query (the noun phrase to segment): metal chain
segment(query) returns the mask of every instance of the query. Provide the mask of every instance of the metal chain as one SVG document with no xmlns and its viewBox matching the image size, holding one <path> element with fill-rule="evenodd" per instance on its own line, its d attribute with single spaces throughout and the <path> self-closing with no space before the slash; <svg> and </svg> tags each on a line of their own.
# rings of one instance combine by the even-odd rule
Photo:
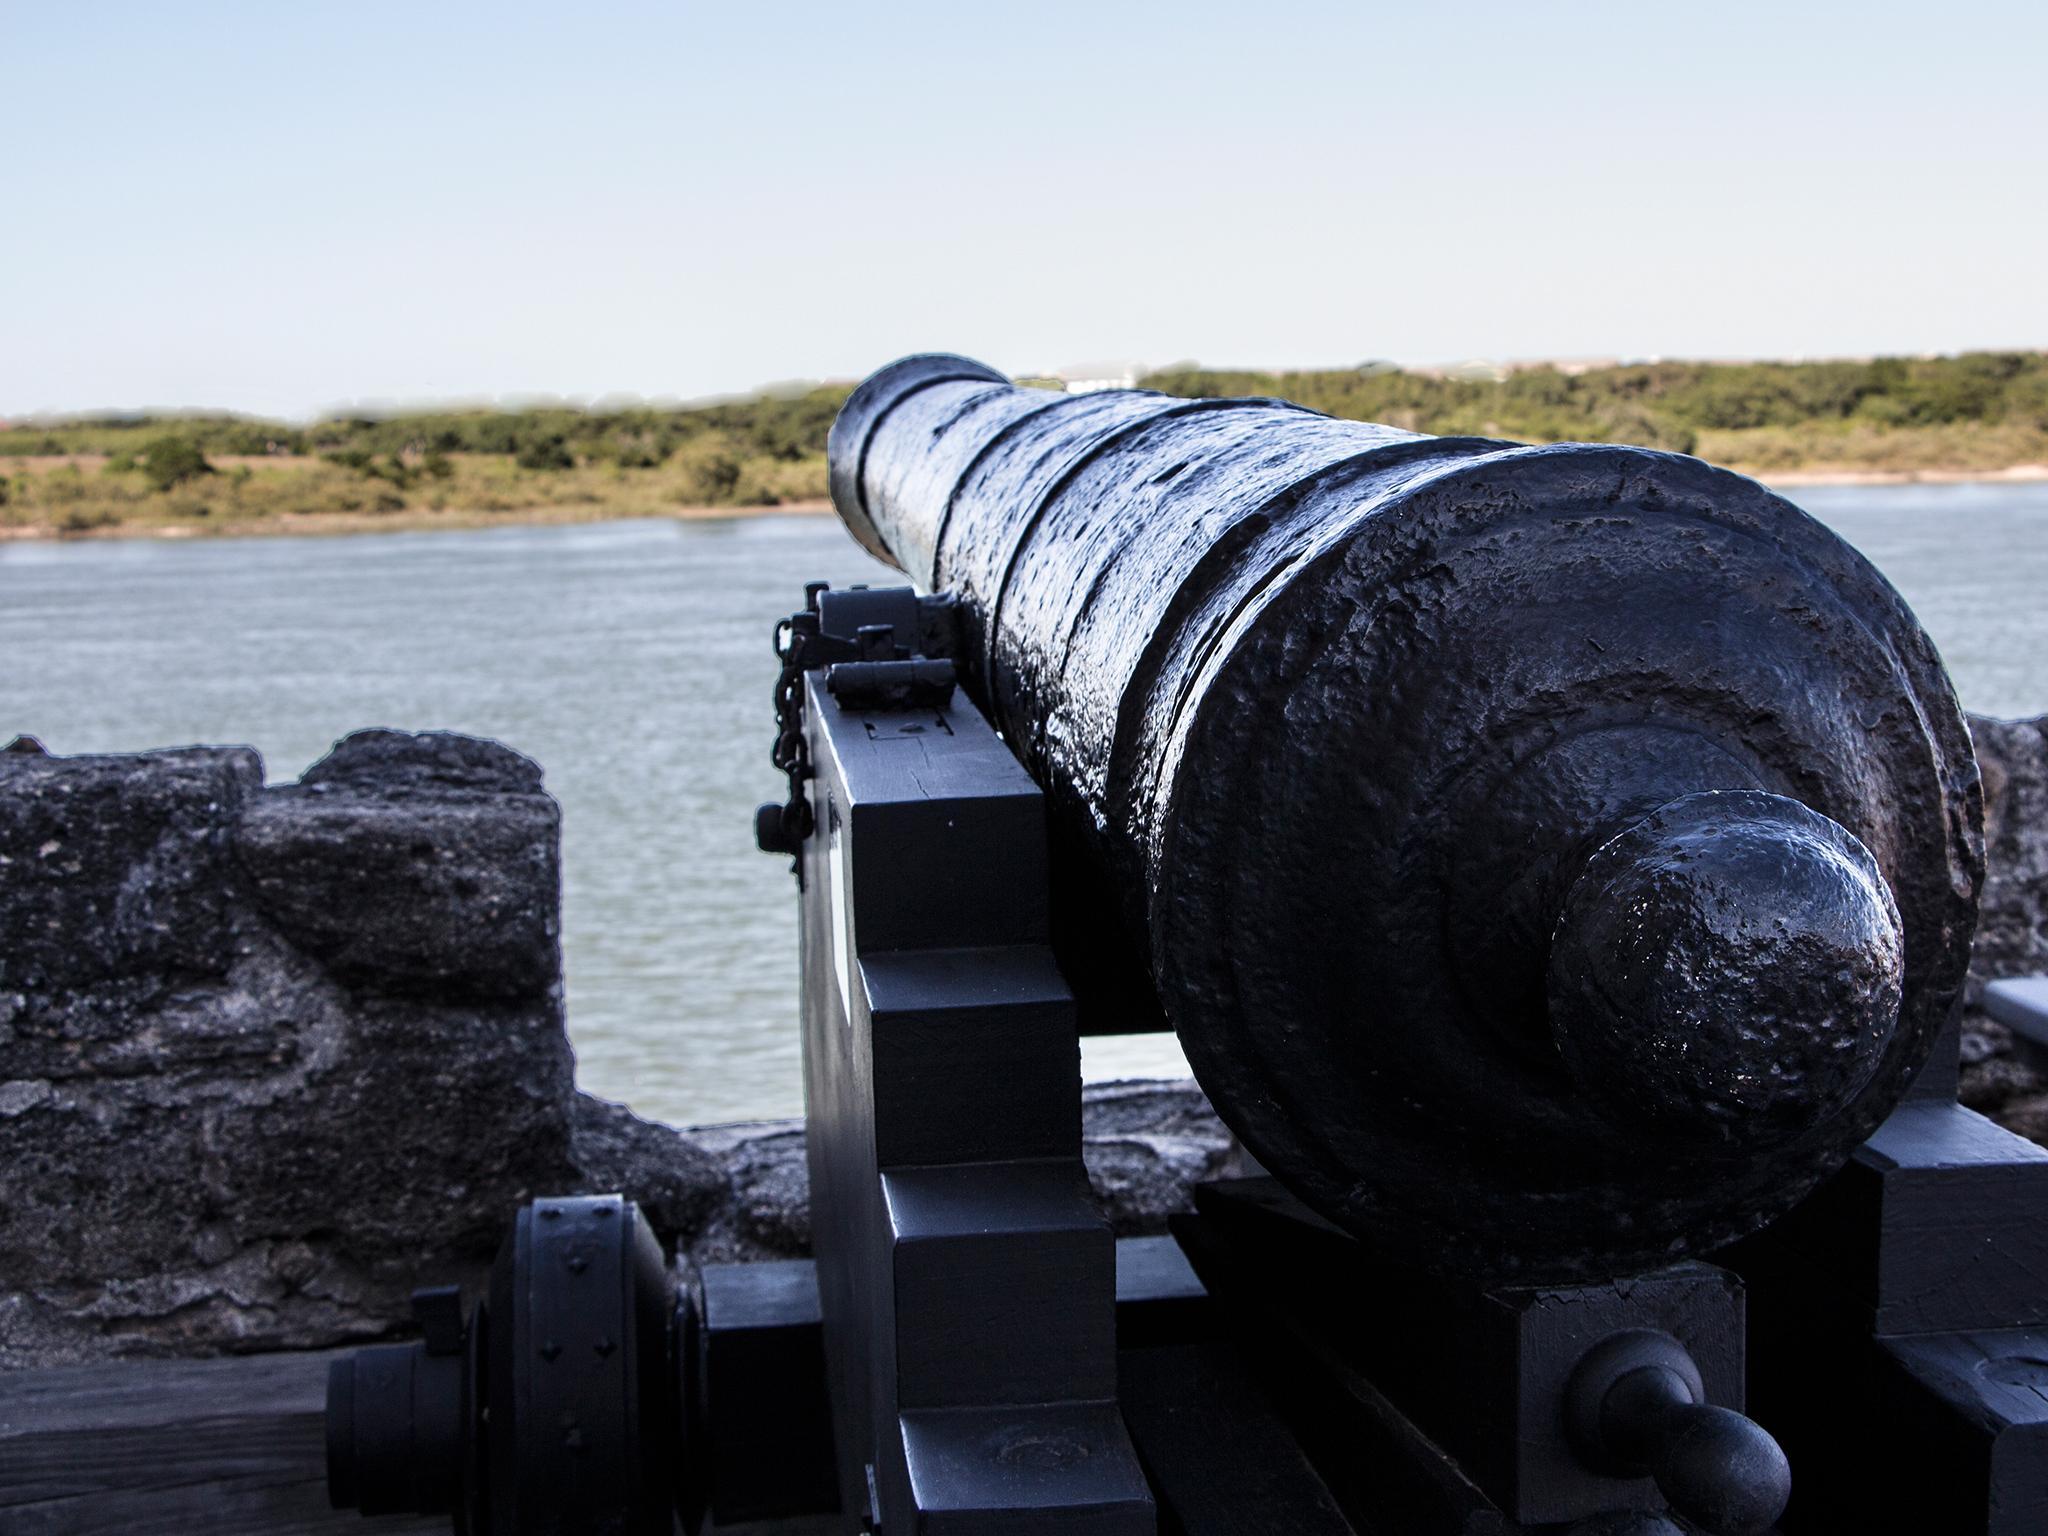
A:
<svg viewBox="0 0 2048 1536">
<path fill-rule="evenodd" d="M 812 831 L 813 812 L 802 790 L 811 770 L 803 727 L 803 681 L 808 643 L 817 633 L 817 617 L 806 611 L 776 624 L 773 634 L 773 649 L 782 663 L 774 690 L 777 732 L 770 754 L 775 768 L 788 776 L 788 797 L 781 816 L 782 831 L 792 845 L 801 843 Z"/>
</svg>

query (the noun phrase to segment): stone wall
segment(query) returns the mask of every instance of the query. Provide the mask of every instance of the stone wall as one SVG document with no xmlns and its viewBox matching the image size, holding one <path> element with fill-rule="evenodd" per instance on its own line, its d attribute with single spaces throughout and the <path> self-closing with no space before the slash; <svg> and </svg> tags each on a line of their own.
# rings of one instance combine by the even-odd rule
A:
<svg viewBox="0 0 2048 1536">
<path fill-rule="evenodd" d="M 371 731 L 349 737 L 296 784 L 268 788 L 254 751 L 210 748 L 60 759 L 25 741 L 0 753 L 0 1367 L 120 1354 L 312 1347 L 377 1334 L 402 1317 L 411 1286 L 438 1279 L 480 1280 L 513 1206 L 533 1194 L 624 1189 L 684 1254 L 725 1259 L 800 1254 L 809 1243 L 802 1131 L 794 1121 L 687 1135 L 576 1091 L 562 1009 L 559 949 L 559 817 L 536 764 L 500 745 L 459 736 Z M 1229 1140 L 1191 1084 L 1100 1090 L 1091 1095 L 1089 1160 L 1120 1228 L 1156 1227 L 1190 1181 L 1218 1170 Z"/>
<path fill-rule="evenodd" d="M 801 1254 L 809 1242 L 802 1125 L 791 1121 L 680 1132 L 574 1090 L 559 964 L 559 817 L 535 764 L 500 745 L 459 736 L 371 731 L 349 737 L 296 784 L 265 788 L 261 761 L 248 749 L 193 748 L 128 756 L 52 758 L 27 741 L 0 753 L 0 1367 L 113 1355 L 311 1347 L 377 1335 L 401 1318 L 415 1283 L 480 1279 L 512 1207 L 531 1194 L 623 1189 L 687 1262 Z M 1232 1142 L 1192 1083 L 1100 1085 L 1086 1092 L 1084 1155 L 1100 1202 L 1119 1232 L 1157 1230 L 1195 1182 L 1231 1167 Z M 1977 722 L 1989 806 L 1992 875 L 1977 953 L 1981 976 L 2048 970 L 2048 741 L 2041 722 Z M 2000 1027 L 1973 1017 L 1965 1039 L 1965 1099 L 2048 1138 L 2048 1081 Z"/>
<path fill-rule="evenodd" d="M 1987 874 L 1982 911 L 1974 944 L 1967 1002 L 1973 1005 L 1984 981 L 2007 976 L 2048 973 L 2048 716 L 2014 722 L 1971 717 L 1971 728 L 1983 776 L 1986 824 Z M 2016 1042 L 2008 1030 L 1970 1007 L 1965 1014 L 1960 1095 L 1963 1101 L 2037 1141 L 2048 1144 L 2048 1061 L 2039 1050 Z"/>
</svg>

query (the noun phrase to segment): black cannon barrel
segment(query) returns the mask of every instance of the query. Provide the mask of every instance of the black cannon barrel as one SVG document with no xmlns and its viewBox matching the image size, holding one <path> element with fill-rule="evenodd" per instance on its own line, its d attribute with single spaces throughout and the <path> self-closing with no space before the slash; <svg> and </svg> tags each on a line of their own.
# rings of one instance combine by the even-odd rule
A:
<svg viewBox="0 0 2048 1536">
<path fill-rule="evenodd" d="M 1331 1218 L 1406 1261 L 1500 1278 L 1620 1273 L 1711 1247 L 1762 1225 L 1838 1166 L 1902 1095 L 1960 994 L 1982 872 L 1981 801 L 1970 739 L 1940 661 L 1900 597 L 1839 537 L 1757 483 L 1686 457 L 1637 449 L 1428 437 L 1263 400 L 1186 400 L 1126 389 L 1073 395 L 1021 387 L 965 358 L 920 355 L 884 368 L 854 391 L 830 436 L 833 500 L 859 540 L 924 586 L 962 599 L 966 682 L 1049 795 L 1065 959 L 1087 971 L 1122 953 L 1145 977 L 1221 1116 L 1277 1176 Z"/>
</svg>

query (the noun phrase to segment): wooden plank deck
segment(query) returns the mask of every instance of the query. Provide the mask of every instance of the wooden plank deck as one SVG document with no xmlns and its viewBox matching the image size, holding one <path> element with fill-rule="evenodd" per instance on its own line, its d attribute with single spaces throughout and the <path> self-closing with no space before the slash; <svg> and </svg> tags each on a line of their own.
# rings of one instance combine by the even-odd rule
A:
<svg viewBox="0 0 2048 1536">
<path fill-rule="evenodd" d="M 122 1362 L 0 1374 L 0 1536 L 449 1536 L 450 1517 L 388 1516 L 366 1521 L 355 1511 L 330 1509 L 325 1488 L 324 1398 L 328 1362 L 348 1350 L 173 1361 Z M 706 1536 L 834 1536 L 846 1527 L 836 1516 L 722 1527 L 707 1523 Z"/>
<path fill-rule="evenodd" d="M 0 1532 L 7 1536 L 196 1536 L 427 1536 L 446 1536 L 447 1517 L 363 1520 L 353 1511 L 331 1511 L 325 1493 L 323 1411 L 328 1352 L 186 1361 L 152 1361 L 0 1373 Z"/>
</svg>

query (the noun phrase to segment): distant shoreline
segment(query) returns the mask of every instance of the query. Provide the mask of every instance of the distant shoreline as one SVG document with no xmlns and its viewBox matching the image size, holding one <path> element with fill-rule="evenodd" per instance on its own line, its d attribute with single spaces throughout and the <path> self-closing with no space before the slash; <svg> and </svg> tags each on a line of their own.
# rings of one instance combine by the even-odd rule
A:
<svg viewBox="0 0 2048 1536">
<path fill-rule="evenodd" d="M 563 526 L 632 520 L 711 521 L 831 514 L 830 500 L 807 499 L 769 505 L 717 505 L 672 507 L 657 512 L 585 503 L 502 510 L 408 508 L 386 512 L 283 513 L 268 516 L 227 520 L 210 527 L 202 523 L 126 523 L 72 532 L 48 526 L 0 526 L 0 543 L 19 541 L 55 542 L 150 539 L 178 541 L 195 539 L 340 536 L 369 533 L 471 531 L 490 528 Z M 2048 482 L 2048 463 L 2027 463 L 1996 470 L 1792 470 L 1769 472 L 1738 470 L 1777 490 L 1809 487 L 1979 484 L 2004 485 Z"/>
<path fill-rule="evenodd" d="M 2048 481 L 2048 464 L 2026 463 L 1995 470 L 1921 470 L 1909 471 L 1875 470 L 1863 471 L 1833 470 L 1739 471 L 1773 487 L 1889 485 L 1912 484 L 2010 484 Z"/>
<path fill-rule="evenodd" d="M 735 518 L 823 511 L 829 485 L 828 437 L 852 386 L 838 383 L 694 405 L 431 407 L 294 424 L 220 414 L 90 415 L 0 425 L 0 537 L 207 537 L 545 525 L 631 518 Z M 1139 383 L 1159 396 L 1188 400 L 1256 397 L 1294 402 L 1340 421 L 1378 422 L 1405 432 L 1530 444 L 1628 444 L 1696 456 L 1789 490 L 1806 486 L 2048 481 L 2048 351 L 2008 351 L 1796 363 L 1661 362 L 1485 371 L 1485 378 L 1378 366 L 1279 372 L 1179 366 L 1145 373 Z"/>
</svg>

